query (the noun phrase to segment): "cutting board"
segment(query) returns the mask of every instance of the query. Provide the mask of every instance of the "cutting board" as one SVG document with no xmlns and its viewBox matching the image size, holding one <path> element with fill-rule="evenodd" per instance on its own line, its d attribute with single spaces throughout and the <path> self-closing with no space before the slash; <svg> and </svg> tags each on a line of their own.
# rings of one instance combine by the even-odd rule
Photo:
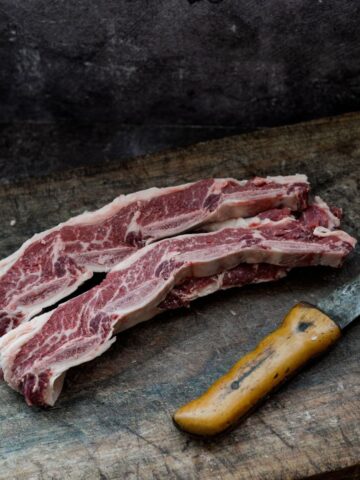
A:
<svg viewBox="0 0 360 480">
<path fill-rule="evenodd" d="M 221 292 L 194 302 L 191 308 L 166 313 L 119 335 L 113 347 L 101 357 L 68 372 L 63 392 L 55 408 L 45 410 L 26 407 L 22 397 L 4 384 L 0 385 L 0 479 L 7 479 L 237 479 L 360 478 L 360 323 L 350 328 L 333 350 L 282 388 L 231 433 L 211 441 L 193 439 L 178 431 L 171 422 L 171 414 L 181 405 L 196 396 L 276 326 L 290 307 L 300 300 L 314 302 L 360 270 L 358 253 L 340 270 L 325 268 L 298 269 L 279 282 Z M 271 129 L 196 145 L 189 148 L 108 164 L 95 168 L 72 170 L 54 176 L 1 187 L 0 198 L 1 209 L 0 254 L 5 257 L 35 232 L 41 231 L 83 211 L 98 208 L 120 194 L 154 186 L 174 185 L 210 176 L 248 178 L 254 175 L 305 173 L 309 176 L 315 193 L 345 210 L 344 228 L 355 236 L 360 234 L 360 116 L 355 114 L 296 125 Z"/>
</svg>

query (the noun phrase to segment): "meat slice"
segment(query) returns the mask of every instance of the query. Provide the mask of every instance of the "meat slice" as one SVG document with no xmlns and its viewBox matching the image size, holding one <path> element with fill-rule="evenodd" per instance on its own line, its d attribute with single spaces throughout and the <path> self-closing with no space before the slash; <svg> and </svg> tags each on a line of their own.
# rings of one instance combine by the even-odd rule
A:
<svg viewBox="0 0 360 480">
<path fill-rule="evenodd" d="M 36 315 L 44 308 L 54 304 L 74 291 L 95 272 L 105 272 L 138 249 L 156 240 L 178 234 L 207 223 L 242 216 L 247 217 L 271 208 L 282 206 L 295 210 L 306 208 L 309 186 L 304 174 L 285 177 L 256 178 L 246 181 L 239 181 L 232 179 L 210 179 L 179 186 L 160 189 L 155 188 L 116 198 L 112 203 L 92 213 L 85 213 L 42 233 L 36 235 L 26 242 L 14 254 L 0 262 L 0 336 Z"/>
<path fill-rule="evenodd" d="M 174 287 L 157 307 L 158 314 L 166 310 L 189 306 L 190 303 L 198 298 L 208 295 L 217 291 L 237 287 L 241 287 L 246 285 L 267 282 L 284 278 L 290 269 L 269 264 L 264 263 L 256 264 L 249 264 L 243 263 L 230 270 L 222 272 L 214 276 L 195 278 L 195 277 L 187 279 L 181 284 Z"/>
<path fill-rule="evenodd" d="M 316 196 L 313 203 L 300 214 L 300 220 L 310 228 L 323 227 L 330 229 L 336 228 L 340 226 L 340 220 L 342 216 L 342 209 L 337 207 L 327 205 L 319 196 Z"/>
<path fill-rule="evenodd" d="M 309 228 L 324 227 L 329 229 L 333 229 L 339 227 L 342 214 L 342 210 L 336 207 L 330 206 L 318 196 L 316 196 L 311 204 L 305 209 L 298 214 L 299 220 Z M 257 216 L 247 218 L 235 218 L 220 222 L 215 222 L 201 226 L 201 231 L 208 232 L 220 230 L 224 228 L 235 227 L 250 227 L 255 228 L 260 225 L 264 225 L 265 222 L 278 221 L 290 216 L 290 212 L 289 209 L 274 209 L 259 213 Z"/>
<path fill-rule="evenodd" d="M 197 298 L 213 293 L 219 290 L 243 286 L 252 283 L 260 283 L 283 278 L 291 269 L 269 264 L 245 264 L 243 263 L 228 271 L 210 277 L 192 278 L 185 280 L 183 284 L 175 286 L 171 292 L 167 295 L 164 301 L 159 304 L 159 313 L 164 310 L 177 308 L 190 305 L 188 304 Z M 334 207 L 329 207 L 318 195 L 314 200 L 299 216 L 299 220 L 308 228 L 312 229 L 320 226 L 332 229 L 339 227 L 342 214 L 341 209 Z M 214 231 L 231 226 L 247 228 L 254 228 L 287 218 L 293 218 L 289 209 L 284 208 L 282 209 L 274 209 L 262 212 L 255 217 L 244 219 L 237 219 L 224 222 L 214 223 L 203 228 L 203 230 Z"/>
<path fill-rule="evenodd" d="M 319 265 L 340 266 L 345 258 L 354 247 L 356 240 L 341 230 L 332 231 L 323 227 L 309 228 L 304 221 L 287 218 L 278 221 L 266 222 L 255 229 L 239 227 L 222 229 L 211 233 L 185 235 L 163 240 L 143 248 L 116 266 L 99 286 L 20 326 L 0 339 L 0 362 L 6 382 L 13 388 L 21 392 L 29 405 L 53 405 L 61 391 L 65 372 L 71 367 L 88 361 L 102 354 L 115 340 L 114 335 L 138 323 L 154 316 L 175 286 L 190 278 L 210 277 L 232 269 L 242 263 L 267 263 L 287 268 L 298 266 Z"/>
</svg>

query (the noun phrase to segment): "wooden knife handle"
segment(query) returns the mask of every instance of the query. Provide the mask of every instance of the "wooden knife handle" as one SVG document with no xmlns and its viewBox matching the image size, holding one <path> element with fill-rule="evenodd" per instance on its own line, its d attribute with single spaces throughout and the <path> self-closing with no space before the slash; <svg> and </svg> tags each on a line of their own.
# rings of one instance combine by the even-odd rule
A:
<svg viewBox="0 0 360 480">
<path fill-rule="evenodd" d="M 311 359 L 325 351 L 341 336 L 340 328 L 325 314 L 311 305 L 299 303 L 290 310 L 280 327 L 265 338 L 255 349 L 240 360 L 222 377 L 215 382 L 206 393 L 177 410 L 173 418 L 174 422 L 180 429 L 196 435 L 209 436 L 218 434 L 230 428 L 253 409 L 272 391 L 284 382 Z"/>
</svg>

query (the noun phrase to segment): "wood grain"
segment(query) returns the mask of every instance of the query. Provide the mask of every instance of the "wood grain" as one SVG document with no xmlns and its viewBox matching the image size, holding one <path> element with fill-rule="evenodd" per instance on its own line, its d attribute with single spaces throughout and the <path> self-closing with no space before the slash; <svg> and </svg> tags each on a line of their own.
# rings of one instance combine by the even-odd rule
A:
<svg viewBox="0 0 360 480">
<path fill-rule="evenodd" d="M 318 478 L 359 478 L 360 446 L 360 327 L 358 323 L 351 327 L 332 351 L 323 359 L 301 373 L 230 434 L 218 439 L 206 442 L 193 439 L 180 432 L 173 426 L 170 416 L 178 407 L 196 396 L 275 327 L 294 303 L 304 300 L 312 303 L 360 270 L 358 251 L 340 272 L 324 268 L 297 270 L 288 279 L 269 285 L 261 285 L 220 293 L 194 303 L 191 308 L 165 314 L 120 335 L 114 346 L 101 358 L 70 371 L 57 407 L 47 410 L 29 409 L 21 397 L 4 384 L 0 385 L 0 479 L 187 479 L 296 479 L 314 476 Z M 360 115 L 353 114 L 319 121 L 257 132 L 196 145 L 190 148 L 134 159 L 122 165 L 114 163 L 87 169 L 78 169 L 52 177 L 1 187 L 0 198 L 2 228 L 0 232 L 0 252 L 2 256 L 9 254 L 33 233 L 40 231 L 84 210 L 99 207 L 119 194 L 153 186 L 170 185 L 208 176 L 232 176 L 243 178 L 258 174 L 286 174 L 300 172 L 308 174 L 316 192 L 345 210 L 344 228 L 359 237 Z"/>
</svg>

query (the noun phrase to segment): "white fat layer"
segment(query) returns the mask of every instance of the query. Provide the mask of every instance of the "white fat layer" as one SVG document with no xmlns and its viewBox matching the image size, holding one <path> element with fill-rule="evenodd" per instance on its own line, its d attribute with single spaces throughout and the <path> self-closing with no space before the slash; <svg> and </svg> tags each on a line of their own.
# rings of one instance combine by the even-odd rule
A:
<svg viewBox="0 0 360 480">
<path fill-rule="evenodd" d="M 210 217 L 208 215 L 204 215 L 199 210 L 181 215 L 174 218 L 167 218 L 163 220 L 158 220 L 158 221 L 146 226 L 145 232 L 147 236 L 159 238 L 171 235 L 172 236 L 186 231 L 201 223 L 201 216 L 206 218 Z"/>
<path fill-rule="evenodd" d="M 316 227 L 313 232 L 315 236 L 322 237 L 336 237 L 341 241 L 347 242 L 348 243 L 353 247 L 355 247 L 357 240 L 345 232 L 341 230 L 331 230 L 327 228 L 323 227 L 319 226 L 321 227 Z"/>
<path fill-rule="evenodd" d="M 268 225 L 281 225 L 286 223 L 290 220 L 295 220 L 295 216 L 289 215 L 279 220 L 275 221 L 267 218 L 260 218 L 257 216 L 244 219 L 245 218 L 237 218 L 221 222 L 216 222 L 211 224 L 207 224 L 201 229 L 207 232 L 213 232 L 221 230 L 227 228 L 257 228 L 261 226 Z"/>
<path fill-rule="evenodd" d="M 282 176 L 270 176 L 266 177 L 268 180 L 273 181 L 277 183 L 283 184 L 298 183 L 308 183 L 308 179 L 306 175 L 302 174 L 294 174 L 296 175 Z"/>
</svg>

